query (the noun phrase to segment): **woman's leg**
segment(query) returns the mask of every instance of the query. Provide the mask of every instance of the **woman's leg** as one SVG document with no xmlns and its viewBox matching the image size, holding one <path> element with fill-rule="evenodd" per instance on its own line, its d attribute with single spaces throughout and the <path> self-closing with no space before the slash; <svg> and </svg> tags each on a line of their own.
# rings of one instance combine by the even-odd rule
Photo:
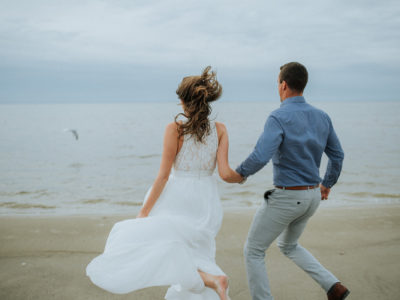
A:
<svg viewBox="0 0 400 300">
<path fill-rule="evenodd" d="M 221 300 L 229 300 L 229 297 L 227 292 L 228 286 L 228 280 L 227 276 L 221 275 L 214 275 L 198 270 L 199 273 L 206 287 L 212 288 L 212 289 L 216 291 L 219 296 Z"/>
</svg>

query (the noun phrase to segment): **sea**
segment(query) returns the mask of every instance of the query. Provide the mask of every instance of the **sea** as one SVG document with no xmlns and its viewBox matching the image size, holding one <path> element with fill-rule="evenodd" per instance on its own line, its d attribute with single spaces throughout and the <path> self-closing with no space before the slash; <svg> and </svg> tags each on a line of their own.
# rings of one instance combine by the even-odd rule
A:
<svg viewBox="0 0 400 300">
<path fill-rule="evenodd" d="M 0 216 L 29 215 L 92 215 L 126 214 L 135 216 L 142 204 L 144 196 L 156 177 L 161 159 L 163 135 L 166 126 L 182 110 L 177 102 L 166 102 L 38 104 L 0 104 Z M 332 102 L 309 102 L 327 112 L 330 116 L 345 153 L 343 169 L 338 182 L 332 189 L 329 199 L 320 204 L 325 207 L 346 207 L 400 203 L 400 102 Z M 229 160 L 233 169 L 250 154 L 263 130 L 265 121 L 271 111 L 279 107 L 279 100 L 260 102 L 225 102 L 221 100 L 213 105 L 212 119 L 226 124 L 230 141 Z M 263 191 L 273 188 L 272 177 L 272 167 L 270 163 L 260 171 L 251 177 L 242 185 L 225 183 L 214 174 L 218 181 L 220 195 L 224 210 L 255 208 L 263 201 Z M 324 155 L 321 167 L 321 178 L 326 170 L 327 159 Z"/>
</svg>

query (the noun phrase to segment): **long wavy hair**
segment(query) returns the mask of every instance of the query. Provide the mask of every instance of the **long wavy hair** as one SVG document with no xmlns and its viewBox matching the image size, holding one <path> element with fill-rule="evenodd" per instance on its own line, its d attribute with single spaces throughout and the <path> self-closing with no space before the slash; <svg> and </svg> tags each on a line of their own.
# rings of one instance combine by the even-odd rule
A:
<svg viewBox="0 0 400 300">
<path fill-rule="evenodd" d="M 222 87 L 216 79 L 216 74 L 214 71 L 210 71 L 212 67 L 208 66 L 203 70 L 202 75 L 185 77 L 177 88 L 176 93 L 181 101 L 182 100 L 184 108 L 184 112 L 176 115 L 175 120 L 178 126 L 179 138 L 187 134 L 197 137 L 196 138 L 199 142 L 203 142 L 205 137 L 210 133 L 210 123 L 208 118 L 211 113 L 211 109 L 210 102 L 215 101 L 222 95 Z M 180 123 L 177 120 L 179 116 L 184 116 L 188 121 Z"/>
</svg>

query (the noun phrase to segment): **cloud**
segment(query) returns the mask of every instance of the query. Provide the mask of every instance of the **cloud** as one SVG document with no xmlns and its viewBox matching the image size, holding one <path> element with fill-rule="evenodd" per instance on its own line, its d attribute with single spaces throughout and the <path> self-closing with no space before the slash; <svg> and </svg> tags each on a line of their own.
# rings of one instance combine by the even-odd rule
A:
<svg viewBox="0 0 400 300">
<path fill-rule="evenodd" d="M 315 0 L 295 1 L 178 1 L 174 0 L 156 1 L 97 1 L 93 0 L 73 1 L 3 1 L 0 13 L 0 58 L 3 62 L 3 77 L 10 78 L 7 72 L 18 67 L 23 74 L 26 66 L 38 67 L 42 76 L 51 76 L 55 63 L 63 70 L 69 65 L 81 69 L 97 65 L 97 69 L 104 69 L 98 75 L 106 78 L 107 69 L 112 68 L 111 73 L 118 74 L 117 67 L 125 68 L 129 66 L 141 72 L 149 81 L 156 70 L 164 75 L 173 72 L 177 78 L 184 70 L 197 72 L 206 65 L 211 64 L 233 81 L 250 80 L 248 72 L 260 76 L 265 72 L 272 69 L 274 78 L 280 65 L 288 61 L 298 60 L 317 73 L 330 72 L 339 76 L 331 80 L 340 80 L 340 72 L 357 75 L 357 68 L 387 69 L 393 72 L 393 66 L 400 66 L 399 48 L 400 38 L 400 5 L 395 1 L 319 1 Z"/>
</svg>

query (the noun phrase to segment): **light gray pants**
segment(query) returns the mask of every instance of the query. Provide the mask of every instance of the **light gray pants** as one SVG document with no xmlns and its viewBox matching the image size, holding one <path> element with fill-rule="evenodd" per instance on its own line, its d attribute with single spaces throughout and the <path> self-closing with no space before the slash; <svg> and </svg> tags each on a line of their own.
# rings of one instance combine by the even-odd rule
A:
<svg viewBox="0 0 400 300">
<path fill-rule="evenodd" d="M 282 252 L 313 278 L 327 292 L 333 284 L 340 281 L 335 276 L 326 269 L 304 248 L 298 244 L 298 240 L 304 229 L 308 220 L 318 208 L 321 199 L 320 188 L 305 190 L 289 190 L 277 189 L 270 195 L 268 200 L 263 202 L 262 206 L 258 208 L 249 231 L 246 244 L 245 243 L 244 252 L 248 283 L 251 295 L 253 300 L 273 300 L 271 293 L 266 269 L 264 260 L 266 251 L 272 242 L 278 237 L 278 246 Z"/>
</svg>

